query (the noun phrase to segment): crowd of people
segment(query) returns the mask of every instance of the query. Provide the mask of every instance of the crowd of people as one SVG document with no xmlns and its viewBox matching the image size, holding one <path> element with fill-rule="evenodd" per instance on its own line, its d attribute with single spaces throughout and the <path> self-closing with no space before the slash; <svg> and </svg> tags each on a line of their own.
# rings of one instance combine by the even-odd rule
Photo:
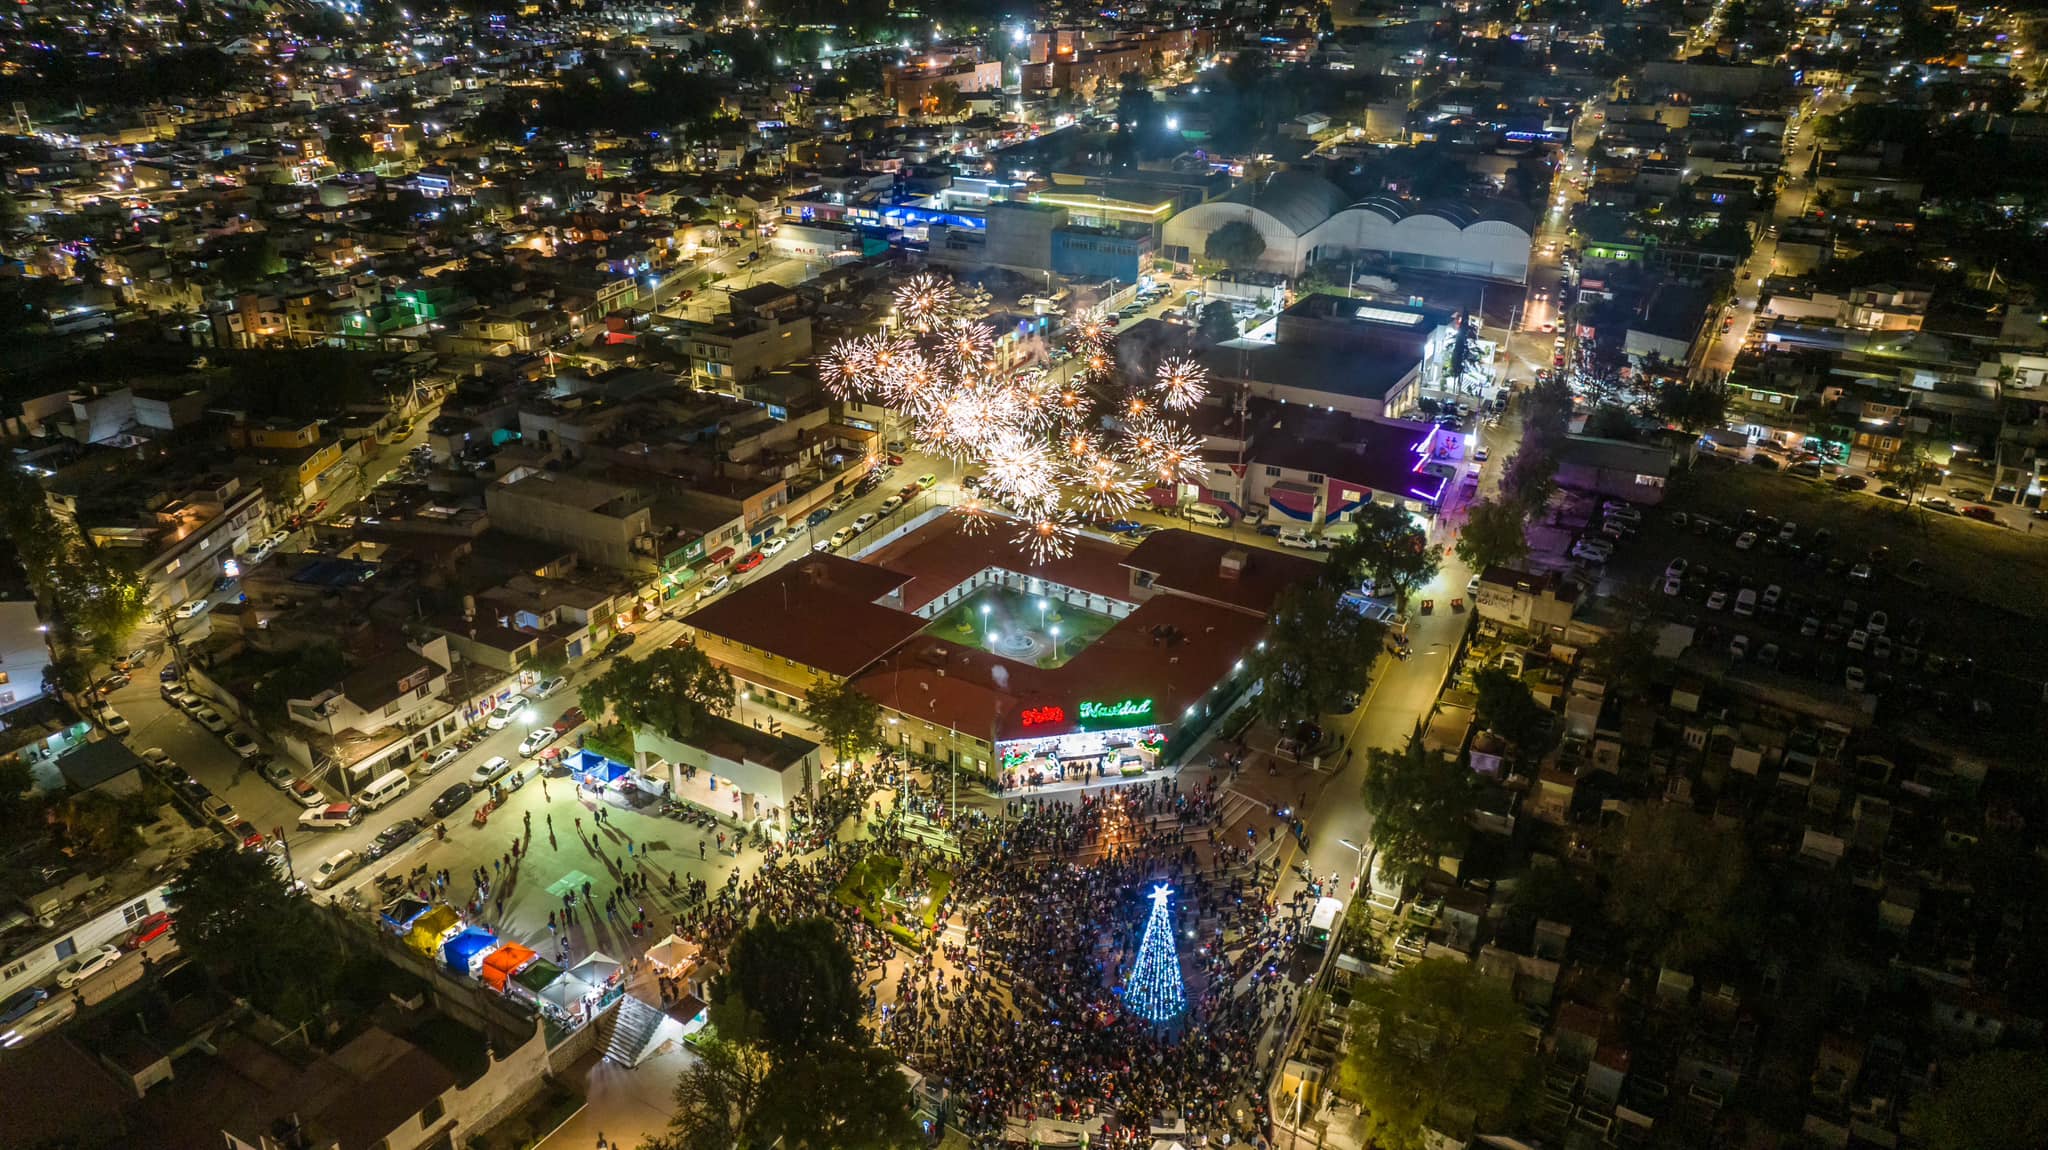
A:
<svg viewBox="0 0 2048 1150">
<path fill-rule="evenodd" d="M 678 917 L 677 930 L 714 960 L 755 917 L 786 921 L 822 914 L 838 923 L 871 987 L 867 1002 L 879 1039 L 944 1091 L 948 1121 L 980 1140 L 997 1140 L 1009 1123 L 1049 1117 L 1101 1125 L 1096 1145 L 1149 1146 L 1154 1123 L 1184 1121 L 1189 1131 L 1218 1131 L 1260 1112 L 1252 1079 L 1270 1053 L 1261 1041 L 1295 1006 L 1284 965 L 1306 907 L 1275 907 L 1244 852 L 1207 839 L 1222 824 L 1213 789 L 1183 792 L 1171 780 L 1155 780 L 1068 800 L 1012 799 L 997 818 L 981 812 L 959 818 L 931 796 L 894 805 L 885 813 L 857 803 L 846 808 L 864 833 L 828 851 L 801 856 L 777 847 L 750 878 L 736 874 Z M 1143 894 L 1162 881 L 1170 885 L 1190 1008 L 1161 1027 L 1123 1008 L 1122 993 L 1150 909 Z M 850 869 L 877 853 L 903 861 L 899 890 L 923 890 L 939 868 L 952 877 L 921 947 L 900 948 L 880 922 L 834 896 Z M 905 834 L 905 819 L 954 823 L 961 850 L 942 853 Z"/>
</svg>

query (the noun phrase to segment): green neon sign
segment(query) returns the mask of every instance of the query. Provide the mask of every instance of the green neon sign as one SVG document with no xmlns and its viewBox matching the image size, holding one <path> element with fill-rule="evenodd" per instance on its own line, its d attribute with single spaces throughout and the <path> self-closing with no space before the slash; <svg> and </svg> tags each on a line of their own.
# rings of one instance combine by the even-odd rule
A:
<svg viewBox="0 0 2048 1150">
<path fill-rule="evenodd" d="M 1152 715 L 1154 700 L 1147 699 L 1127 699 L 1114 703 L 1107 703 L 1084 701 L 1079 704 L 1079 718 L 1083 721 L 1104 720 L 1149 719 Z"/>
</svg>

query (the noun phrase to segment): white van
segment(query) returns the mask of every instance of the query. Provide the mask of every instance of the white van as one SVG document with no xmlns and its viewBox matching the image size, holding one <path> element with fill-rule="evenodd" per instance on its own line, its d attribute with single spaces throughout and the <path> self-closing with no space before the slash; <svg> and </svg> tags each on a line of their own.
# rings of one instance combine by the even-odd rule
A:
<svg viewBox="0 0 2048 1150">
<path fill-rule="evenodd" d="M 358 797 L 361 807 L 372 810 L 382 807 L 408 791 L 411 785 L 410 777 L 402 770 L 393 770 L 373 781 Z"/>
<path fill-rule="evenodd" d="M 1184 514 L 1189 522 L 1220 528 L 1230 527 L 1231 518 L 1223 511 L 1213 505 L 1202 503 L 1189 505 Z"/>
<path fill-rule="evenodd" d="M 1341 917 L 1344 908 L 1342 902 L 1333 897 L 1321 897 L 1312 912 L 1311 922 L 1303 939 L 1303 945 L 1316 950 L 1325 949 Z"/>
<path fill-rule="evenodd" d="M 1294 549 L 1307 550 L 1319 549 L 1320 545 L 1315 537 L 1308 529 L 1297 526 L 1290 526 L 1280 531 L 1276 539 L 1280 546 Z"/>
</svg>

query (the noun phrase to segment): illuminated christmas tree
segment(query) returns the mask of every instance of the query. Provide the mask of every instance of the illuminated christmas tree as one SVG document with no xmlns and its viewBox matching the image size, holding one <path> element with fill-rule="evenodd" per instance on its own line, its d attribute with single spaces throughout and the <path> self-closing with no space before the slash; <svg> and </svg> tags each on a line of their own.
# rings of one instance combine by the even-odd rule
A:
<svg viewBox="0 0 2048 1150">
<path fill-rule="evenodd" d="M 1186 996 L 1167 908 L 1169 888 L 1161 884 L 1149 896 L 1153 904 L 1136 959 L 1127 980 L 1125 1000 L 1127 1008 L 1153 1024 L 1162 1024 L 1182 1014 L 1186 1008 Z"/>
</svg>

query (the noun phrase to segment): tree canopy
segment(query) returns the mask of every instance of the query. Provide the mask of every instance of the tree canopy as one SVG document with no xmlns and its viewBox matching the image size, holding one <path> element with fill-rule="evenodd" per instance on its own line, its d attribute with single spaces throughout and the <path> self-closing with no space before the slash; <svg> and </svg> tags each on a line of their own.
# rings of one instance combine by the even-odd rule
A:
<svg viewBox="0 0 2048 1150">
<path fill-rule="evenodd" d="M 2034 1051 L 1996 1050 L 1975 1054 L 1941 1071 L 1939 1084 L 1908 1114 L 1908 1124 L 1931 1150 L 2028 1150 L 2048 1145 L 2048 1059 Z"/>
<path fill-rule="evenodd" d="M 1529 551 L 1526 533 L 1526 509 L 1517 504 L 1496 499 L 1487 499 L 1470 504 L 1455 547 L 1458 558 L 1476 573 L 1498 565 L 1514 565 L 1524 559 Z"/>
<path fill-rule="evenodd" d="M 58 628 L 58 645 L 111 661 L 147 610 L 147 582 L 90 542 L 72 522 L 54 516 L 40 486 L 23 470 L 0 467 L 0 526 L 13 546 L 36 598 L 51 609 Z"/>
<path fill-rule="evenodd" d="M 1524 1108 L 1533 1065 L 1533 1041 L 1506 983 L 1459 959 L 1433 958 L 1409 965 L 1386 982 L 1366 982 L 1353 1007 L 1354 1035 L 1340 1072 L 1351 1092 L 1363 1101 L 1371 1141 L 1387 1150 L 1421 1150 L 1432 1143 L 1429 1131 L 1439 1128 L 1457 1138 L 1469 1123 L 1477 1129 L 1498 1128 Z"/>
<path fill-rule="evenodd" d="M 1513 744 L 1520 760 L 1542 754 L 1550 740 L 1551 712 L 1536 701 L 1529 687 L 1514 675 L 1498 666 L 1478 671 L 1474 677 L 1476 692 L 1475 716 L 1480 724 Z"/>
<path fill-rule="evenodd" d="M 1318 583 L 1292 586 L 1276 602 L 1271 631 L 1253 659 L 1254 673 L 1262 685 L 1262 705 L 1270 716 L 1281 721 L 1306 718 L 1339 710 L 1349 691 L 1362 691 L 1384 635 L 1384 627 L 1342 602 L 1339 588 Z"/>
<path fill-rule="evenodd" d="M 670 738 L 683 739 L 694 733 L 709 715 L 726 715 L 735 697 L 732 677 L 695 647 L 661 649 L 640 660 L 620 659 L 579 690 L 579 705 L 596 721 L 609 709 L 630 732 L 645 727 Z"/>
<path fill-rule="evenodd" d="M 1340 586 L 1353 586 L 1367 577 L 1393 585 L 1397 599 L 1404 604 L 1414 590 L 1434 579 L 1441 566 L 1441 554 L 1428 541 L 1426 533 L 1402 509 L 1378 503 L 1367 503 L 1354 514 L 1355 536 L 1342 542 L 1329 556 L 1324 577 Z"/>
<path fill-rule="evenodd" d="M 846 680 L 812 689 L 802 716 L 817 726 L 825 743 L 830 746 L 842 762 L 854 759 L 881 746 L 880 726 L 882 717 L 880 704 Z"/>
<path fill-rule="evenodd" d="M 1668 966 L 1680 966 L 1718 953 L 1736 939 L 1739 893 L 1745 876 L 1746 848 L 1738 834 L 1719 831 L 1703 816 L 1680 805 L 1652 802 L 1635 811 L 1612 840 L 1614 856 L 1609 872 L 1606 905 L 1609 919 L 1637 953 Z"/>
<path fill-rule="evenodd" d="M 170 900 L 177 917 L 179 946 L 216 980 L 237 989 L 275 1017 L 294 1023 L 314 1018 L 330 998 L 341 967 L 341 952 L 310 902 L 292 893 L 266 858 L 225 843 L 196 852 L 171 887 Z"/>
<path fill-rule="evenodd" d="M 788 923 L 758 920 L 734 941 L 726 974 L 714 986 L 711 1012 L 718 1038 L 699 1049 L 700 1058 L 679 1078 L 669 1132 L 648 1142 L 646 1150 L 761 1150 L 776 1146 L 809 1150 L 894 1150 L 921 1144 L 909 1087 L 893 1055 L 871 1044 L 860 1023 L 861 1003 L 854 960 L 832 921 L 819 917 Z"/>
<path fill-rule="evenodd" d="M 1378 853 L 1377 868 L 1399 883 L 1411 883 L 1436 867 L 1439 857 L 1461 848 L 1467 838 L 1473 788 L 1470 770 L 1447 762 L 1427 748 L 1419 725 L 1402 750 L 1374 748 L 1368 752 L 1362 798 L 1373 819 L 1372 841 Z"/>
<path fill-rule="evenodd" d="M 1212 344 L 1222 343 L 1238 338 L 1239 328 L 1235 314 L 1228 301 L 1216 300 L 1204 304 L 1198 315 L 1198 333 L 1205 342 Z"/>
<path fill-rule="evenodd" d="M 1204 242 L 1203 257 L 1234 269 L 1246 268 L 1255 265 L 1266 249 L 1266 242 L 1255 226 L 1245 220 L 1232 220 L 1212 231 Z"/>
</svg>

